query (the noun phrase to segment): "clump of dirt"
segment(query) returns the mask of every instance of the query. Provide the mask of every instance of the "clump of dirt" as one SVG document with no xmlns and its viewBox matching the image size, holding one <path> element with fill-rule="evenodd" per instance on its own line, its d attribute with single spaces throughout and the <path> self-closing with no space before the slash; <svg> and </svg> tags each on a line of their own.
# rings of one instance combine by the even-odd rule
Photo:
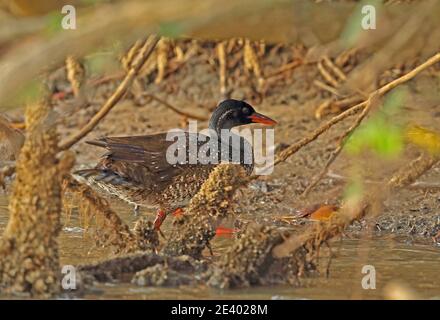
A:
<svg viewBox="0 0 440 320">
<path fill-rule="evenodd" d="M 162 265 L 155 265 L 136 273 L 131 282 L 139 286 L 172 286 L 174 287 L 182 285 L 187 285 L 194 282 L 193 274 L 189 275 L 181 274 L 180 272 L 167 268 Z"/>
<path fill-rule="evenodd" d="M 307 272 L 311 272 L 316 269 L 316 265 L 306 263 L 307 250 L 304 247 L 296 251 L 295 255 L 284 258 L 275 258 L 272 254 L 272 249 L 277 245 L 283 242 L 285 236 L 276 228 L 267 226 L 255 225 L 250 225 L 221 259 L 213 270 L 208 283 L 211 286 L 221 288 L 231 288 L 258 285 L 263 285 L 279 283 L 289 283 L 293 284 L 298 283 L 298 276 Z"/>
<path fill-rule="evenodd" d="M 202 261 L 195 260 L 188 256 L 181 256 L 176 258 L 181 263 L 169 265 L 166 259 L 164 264 L 157 264 L 140 271 L 134 275 L 131 281 L 133 283 L 140 286 L 172 286 L 174 287 L 182 285 L 194 285 L 204 279 L 204 271 L 206 271 L 207 263 Z"/>
</svg>

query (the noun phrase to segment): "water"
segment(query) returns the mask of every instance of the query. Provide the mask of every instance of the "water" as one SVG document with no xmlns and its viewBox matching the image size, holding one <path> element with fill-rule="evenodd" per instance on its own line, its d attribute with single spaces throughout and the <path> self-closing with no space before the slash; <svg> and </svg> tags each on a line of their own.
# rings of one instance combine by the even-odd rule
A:
<svg viewBox="0 0 440 320">
<path fill-rule="evenodd" d="M 330 268 L 330 277 L 326 278 L 323 271 L 321 276 L 307 279 L 301 279 L 301 287 L 285 286 L 259 287 L 235 290 L 217 290 L 203 286 L 195 287 L 164 288 L 140 287 L 134 285 L 117 283 L 99 285 L 91 292 L 80 298 L 103 299 L 350 299 L 354 298 L 365 299 L 380 299 L 389 296 L 393 293 L 405 293 L 415 298 L 434 299 L 440 299 L 440 277 L 437 269 L 440 264 L 440 249 L 429 245 L 409 244 L 397 243 L 392 240 L 352 240 L 334 241 L 331 245 L 335 256 L 332 260 Z M 60 237 L 60 252 L 61 264 L 71 264 L 88 263 L 109 257 L 109 252 L 104 249 L 95 247 L 93 240 L 84 235 L 82 227 L 74 212 L 66 224 Z M 373 265 L 376 272 L 376 289 L 366 290 L 362 288 L 362 280 L 365 275 L 361 272 L 364 265 Z M 114 202 L 114 208 L 127 223 L 132 223 L 135 219 L 132 214 L 132 209 L 119 202 Z M 4 228 L 8 219 L 7 200 L 3 195 L 0 199 L 0 233 Z M 213 241 L 213 249 L 217 254 L 226 249 L 232 240 L 223 238 Z M 325 267 L 328 261 L 324 256 L 321 260 L 321 266 Z"/>
</svg>

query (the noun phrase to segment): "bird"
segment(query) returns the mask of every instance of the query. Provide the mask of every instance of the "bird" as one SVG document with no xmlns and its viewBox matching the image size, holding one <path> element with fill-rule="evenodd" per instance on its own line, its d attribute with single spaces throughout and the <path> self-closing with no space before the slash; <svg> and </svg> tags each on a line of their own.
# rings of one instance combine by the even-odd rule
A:
<svg viewBox="0 0 440 320">
<path fill-rule="evenodd" d="M 219 103 L 211 115 L 209 122 L 210 135 L 205 135 L 195 132 L 181 131 L 180 137 L 184 137 L 184 142 L 179 145 L 177 149 L 184 151 L 185 161 L 176 162 L 170 161 L 167 151 L 176 141 L 167 138 L 168 132 L 139 136 L 105 137 L 85 142 L 107 150 L 94 168 L 75 171 L 74 175 L 91 186 L 96 187 L 133 205 L 137 215 L 140 207 L 157 208 L 156 218 L 153 223 L 154 229 L 159 231 L 164 220 L 170 213 L 179 214 L 197 192 L 208 177 L 211 171 L 224 160 L 220 150 L 228 150 L 227 161 L 243 166 L 248 176 L 252 173 L 254 165 L 253 149 L 248 140 L 230 131 L 235 127 L 255 123 L 267 125 L 276 125 L 276 121 L 256 111 L 251 105 L 244 101 L 232 99 L 228 99 Z M 218 142 L 218 148 L 209 149 L 207 155 L 219 161 L 203 162 L 198 159 L 194 162 L 187 161 L 191 156 L 190 141 L 196 141 L 196 151 L 201 152 L 207 142 Z M 240 141 L 238 146 L 231 142 L 233 138 L 225 138 L 225 131 Z M 234 157 L 234 151 L 239 153 L 240 157 L 238 161 Z"/>
</svg>

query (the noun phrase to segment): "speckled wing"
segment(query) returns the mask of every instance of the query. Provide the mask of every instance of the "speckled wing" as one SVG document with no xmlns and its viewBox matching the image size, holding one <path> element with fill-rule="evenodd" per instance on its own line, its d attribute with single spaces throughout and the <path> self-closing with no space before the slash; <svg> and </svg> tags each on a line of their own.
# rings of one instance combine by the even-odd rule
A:
<svg viewBox="0 0 440 320">
<path fill-rule="evenodd" d="M 137 184 L 148 185 L 152 184 L 156 187 L 170 183 L 174 177 L 178 176 L 188 165 L 184 164 L 170 164 L 167 160 L 166 156 L 167 150 L 175 141 L 167 141 L 167 133 L 160 133 L 154 135 L 119 137 L 106 137 L 96 140 L 87 142 L 90 144 L 102 147 L 108 150 L 96 167 L 98 169 L 108 169 L 121 176 Z M 187 138 L 194 133 L 181 132 Z"/>
</svg>

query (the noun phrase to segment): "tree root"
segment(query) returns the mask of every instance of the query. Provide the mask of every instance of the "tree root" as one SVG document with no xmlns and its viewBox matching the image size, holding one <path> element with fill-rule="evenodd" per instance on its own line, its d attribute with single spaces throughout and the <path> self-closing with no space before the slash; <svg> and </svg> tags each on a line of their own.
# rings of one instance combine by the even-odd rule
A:
<svg viewBox="0 0 440 320">
<path fill-rule="evenodd" d="M 191 201 L 183 217 L 178 223 L 179 231 L 175 233 L 172 240 L 168 241 L 163 250 L 164 254 L 173 256 L 182 255 L 189 255 L 196 258 L 200 258 L 204 248 L 209 246 L 209 242 L 215 235 L 215 231 L 221 220 L 229 214 L 231 207 L 233 197 L 235 192 L 243 183 L 245 176 L 244 169 L 240 166 L 232 164 L 218 165 L 210 175 L 206 182 L 202 186 L 200 190 Z"/>
<path fill-rule="evenodd" d="M 56 158 L 58 139 L 50 108 L 46 102 L 38 105 L 31 106 L 26 109 L 26 119 L 27 135 L 18 160 L 16 170 L 17 175 L 12 188 L 12 193 L 9 207 L 11 215 L 2 239 L 0 239 L 0 286 L 8 293 L 25 293 L 33 296 L 50 295 L 59 291 L 59 276 L 60 270 L 57 237 L 61 228 L 60 219 L 61 205 L 61 180 L 66 171 L 70 170 L 73 164 L 72 158 L 65 157 L 60 161 Z"/>
<path fill-rule="evenodd" d="M 116 253 L 127 253 L 139 251 L 155 250 L 159 243 L 157 232 L 154 229 L 152 223 L 141 218 L 136 224 L 133 231 L 120 218 L 111 208 L 108 202 L 100 196 L 92 189 L 87 185 L 79 183 L 70 176 L 64 179 L 64 189 L 72 192 L 74 196 L 79 198 L 80 208 L 82 215 L 88 219 L 94 217 L 99 229 L 97 235 L 97 239 L 101 244 L 114 247 Z"/>
</svg>

